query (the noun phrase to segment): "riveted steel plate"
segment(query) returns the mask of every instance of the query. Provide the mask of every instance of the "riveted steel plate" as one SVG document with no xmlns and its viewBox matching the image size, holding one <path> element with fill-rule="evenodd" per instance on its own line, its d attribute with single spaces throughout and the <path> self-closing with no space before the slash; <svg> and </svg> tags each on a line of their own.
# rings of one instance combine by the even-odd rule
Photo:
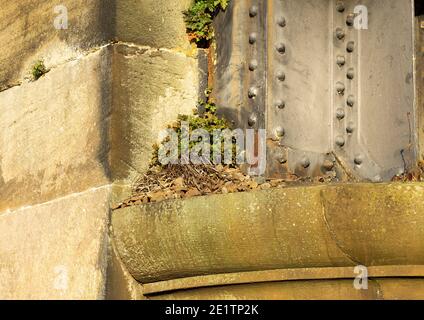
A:
<svg viewBox="0 0 424 320">
<path fill-rule="evenodd" d="M 413 0 L 248 0 L 232 0 L 230 8 L 216 21 L 217 35 L 217 72 L 215 80 L 215 97 L 224 112 L 241 128 L 266 128 L 268 140 L 267 176 L 276 178 L 289 174 L 304 176 L 320 176 L 341 166 L 347 175 L 359 179 L 378 181 L 389 180 L 395 175 L 414 165 L 417 159 L 417 117 L 414 86 L 414 17 Z"/>
</svg>

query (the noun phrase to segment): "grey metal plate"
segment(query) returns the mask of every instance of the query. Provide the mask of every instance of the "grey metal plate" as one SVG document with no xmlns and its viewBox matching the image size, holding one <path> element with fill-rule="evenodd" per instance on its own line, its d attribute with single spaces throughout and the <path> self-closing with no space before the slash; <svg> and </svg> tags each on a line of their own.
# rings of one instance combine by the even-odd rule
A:
<svg viewBox="0 0 424 320">
<path fill-rule="evenodd" d="M 230 10 L 218 20 L 218 70 L 215 89 L 218 104 L 225 106 L 226 114 L 233 118 L 239 127 L 267 128 L 268 139 L 275 142 L 268 144 L 268 159 L 268 175 L 274 177 L 282 176 L 288 172 L 309 176 L 325 174 L 322 161 L 329 161 L 329 156 L 333 155 L 349 173 L 357 178 L 376 181 L 389 180 L 395 175 L 414 164 L 417 158 L 417 125 L 414 95 L 414 33 L 413 2 L 409 0 L 341 0 L 233 0 Z M 353 14 L 357 5 L 364 5 L 368 11 L 368 30 L 358 30 L 347 23 L 348 18 L 356 18 Z M 259 7 L 258 14 L 252 17 L 249 13 L 253 6 Z M 287 162 L 275 159 L 281 153 L 286 154 Z M 255 97 L 249 97 L 249 91 L 253 86 L 257 89 Z M 252 71 L 249 67 L 252 61 L 257 61 L 257 68 Z M 254 32 L 255 38 L 253 45 L 249 40 Z M 344 64 L 336 63 L 342 57 Z M 347 50 L 351 44 L 354 50 Z M 339 10 L 342 2 L 344 10 Z M 230 29 L 233 37 L 228 37 Z"/>
</svg>

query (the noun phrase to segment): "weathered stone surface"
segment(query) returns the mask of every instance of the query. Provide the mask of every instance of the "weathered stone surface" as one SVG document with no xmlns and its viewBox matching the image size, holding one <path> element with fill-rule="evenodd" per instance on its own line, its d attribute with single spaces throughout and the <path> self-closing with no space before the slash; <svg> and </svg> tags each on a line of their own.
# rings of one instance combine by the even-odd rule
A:
<svg viewBox="0 0 424 320">
<path fill-rule="evenodd" d="M 131 274 L 140 282 L 145 283 L 201 275 L 285 268 L 354 265 L 333 242 L 323 218 L 320 193 L 320 187 L 312 187 L 214 196 L 195 198 L 184 201 L 174 201 L 114 211 L 113 220 L 113 230 L 120 255 Z"/>
<path fill-rule="evenodd" d="M 152 295 L 165 294 L 169 292 L 211 287 L 220 286 L 229 286 L 258 283 L 282 282 L 293 281 L 313 281 L 325 279 L 328 280 L 344 280 L 351 279 L 353 285 L 358 274 L 356 267 L 339 267 L 317 268 L 305 268 L 285 269 L 258 271 L 235 273 L 222 274 L 183 278 L 146 284 L 142 285 L 144 294 L 148 296 Z M 378 266 L 376 267 L 367 267 L 367 273 L 368 279 L 385 278 L 392 278 L 415 279 L 424 277 L 424 266 Z"/>
<path fill-rule="evenodd" d="M 107 261 L 108 234 L 110 187 L 106 186 L 79 194 L 75 194 L 40 205 L 0 214 L 0 299 L 103 299 L 105 295 L 106 269 Z"/>
<path fill-rule="evenodd" d="M 122 41 L 131 42 L 157 48 L 163 48 L 176 49 L 185 51 L 191 49 L 186 32 L 186 28 L 184 20 L 183 13 L 191 4 L 193 0 L 116 0 L 116 30 L 115 37 Z"/>
<path fill-rule="evenodd" d="M 147 169 L 151 158 L 152 146 L 158 139 L 159 132 L 165 128 L 167 124 L 176 120 L 179 114 L 191 114 L 198 101 L 199 81 L 198 63 L 196 59 L 177 52 L 124 45 L 117 45 L 115 49 L 113 66 L 113 105 L 112 128 L 112 163 L 114 179 L 122 179 L 131 180 L 140 172 Z"/>
<path fill-rule="evenodd" d="M 121 260 L 116 250 L 113 239 L 111 243 L 109 251 L 109 258 L 107 274 L 106 299 L 109 300 L 141 300 L 146 299 L 143 295 L 143 290 L 142 285 L 135 280 L 129 273 L 126 269 Z"/>
<path fill-rule="evenodd" d="M 356 290 L 353 286 L 353 281 L 349 280 L 326 280 L 304 281 L 294 281 L 267 283 L 248 284 L 233 286 L 221 286 L 210 288 L 205 288 L 171 293 L 152 297 L 151 300 L 264 300 L 367 300 L 378 300 L 382 299 L 393 300 L 420 300 L 424 299 L 424 279 L 403 279 L 395 278 L 393 279 L 373 279 L 368 282 L 368 290 Z"/>
<path fill-rule="evenodd" d="M 322 191 L 325 218 L 334 240 L 342 250 L 358 264 L 369 266 L 388 265 L 424 265 L 424 184 L 419 184 L 347 185 L 340 187 L 334 187 Z"/>
<path fill-rule="evenodd" d="M 109 183 L 110 170 L 108 165 L 109 143 L 109 122 L 111 105 L 111 82 L 110 75 L 111 61 L 109 49 L 103 49 L 80 59 L 55 68 L 37 81 L 0 92 L 0 211 L 15 208 L 19 206 L 45 202 L 60 196 Z"/>
<path fill-rule="evenodd" d="M 352 185 L 301 187 L 197 198 L 184 201 L 173 201 L 118 210 L 113 215 L 113 230 L 120 256 L 130 272 L 139 282 L 146 283 L 201 275 L 278 269 L 351 266 L 362 265 L 372 266 L 389 265 L 424 265 L 424 184 L 357 184 Z"/>
<path fill-rule="evenodd" d="M 114 0 L 64 0 L 59 2 L 52 0 L 21 0 L 19 1 L 3 1 L 0 13 L 0 43 L 4 44 L 0 48 L 0 89 L 16 84 L 29 74 L 32 66 L 36 60 L 43 59 L 48 67 L 62 63 L 68 59 L 76 57 L 82 52 L 99 45 L 112 38 L 115 23 Z M 67 30 L 57 30 L 54 25 L 54 21 L 60 15 L 53 10 L 59 5 L 66 6 L 69 20 Z"/>
<path fill-rule="evenodd" d="M 24 78 L 29 76 L 35 61 L 43 59 L 48 67 L 52 67 L 79 56 L 81 54 L 112 40 L 126 41 L 158 48 L 171 48 L 186 52 L 192 50 L 186 32 L 183 15 L 183 11 L 189 7 L 191 0 L 150 0 L 146 1 L 126 0 L 64 0 L 59 3 L 52 0 L 23 0 L 19 1 L 8 1 L 4 3 L 0 11 L 0 42 L 4 44 L 0 49 L 0 90 L 20 83 Z M 56 30 L 54 23 L 60 14 L 54 10 L 59 5 L 66 7 L 68 16 L 68 29 L 62 30 Z"/>
</svg>

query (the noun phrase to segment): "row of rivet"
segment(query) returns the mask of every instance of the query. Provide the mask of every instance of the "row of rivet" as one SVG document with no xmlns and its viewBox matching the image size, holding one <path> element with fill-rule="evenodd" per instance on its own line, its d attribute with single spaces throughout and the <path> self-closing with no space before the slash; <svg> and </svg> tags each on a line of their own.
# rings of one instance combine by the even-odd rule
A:
<svg viewBox="0 0 424 320">
<path fill-rule="evenodd" d="M 345 40 L 346 34 L 344 30 L 340 27 L 336 29 L 336 38 L 341 41 Z M 345 66 L 346 62 L 346 57 L 342 55 L 336 56 L 336 61 L 337 65 L 341 68 Z M 345 85 L 341 82 L 336 82 L 336 90 L 339 95 L 345 95 Z M 344 147 L 346 142 L 344 136 L 337 136 L 335 140 L 336 145 L 341 148 Z M 352 54 L 355 50 L 355 41 L 348 41 L 346 47 L 346 52 Z M 355 130 L 355 124 L 352 120 L 346 125 L 346 130 L 347 134 L 353 134 Z M 346 9 L 345 5 L 343 1 L 338 1 L 336 5 L 336 10 L 340 13 L 344 13 Z M 346 20 L 346 25 L 353 28 L 355 15 L 353 14 L 348 14 Z M 355 105 L 355 97 L 352 95 L 348 95 L 346 102 L 347 106 L 353 108 Z M 336 110 L 336 116 L 338 120 L 342 120 L 346 117 L 344 109 L 340 108 Z M 355 72 L 353 68 L 349 68 L 346 73 L 347 80 L 353 80 L 355 76 Z M 354 157 L 354 163 L 359 166 L 364 162 L 363 155 L 359 154 Z"/>
<path fill-rule="evenodd" d="M 248 97 L 251 99 L 255 99 L 259 93 L 259 89 L 255 86 L 251 86 L 248 91 Z M 254 59 L 250 59 L 249 65 L 249 69 L 252 73 L 253 72 L 258 69 L 259 64 L 258 60 Z M 252 5 L 249 10 L 249 14 L 250 18 L 254 18 L 258 15 L 259 11 L 259 9 L 257 5 Z M 254 45 L 257 43 L 258 39 L 258 35 L 256 32 L 252 32 L 249 34 L 249 38 L 248 40 L 250 45 Z M 250 127 L 254 127 L 257 122 L 257 116 L 254 112 L 249 116 L 248 120 L 248 124 Z"/>
<path fill-rule="evenodd" d="M 286 52 L 286 47 L 285 43 L 281 42 L 277 42 L 279 43 L 276 43 L 276 50 L 280 55 L 284 55 Z M 279 110 L 283 110 L 286 106 L 286 102 L 282 99 L 277 99 L 274 103 L 275 107 Z M 285 28 L 287 24 L 286 18 L 281 16 L 277 18 L 276 23 L 280 28 Z M 280 139 L 284 137 L 286 133 L 284 128 L 282 127 L 276 127 L 275 132 L 276 136 Z M 275 75 L 277 80 L 280 82 L 284 82 L 286 80 L 286 76 L 284 72 L 282 71 L 277 71 Z M 309 162 L 308 161 L 307 158 L 304 162 L 305 164 Z"/>
<path fill-rule="evenodd" d="M 309 157 L 305 155 L 305 156 L 301 158 L 299 163 L 304 169 L 308 169 L 311 165 L 311 161 Z M 286 54 L 286 47 L 285 43 L 281 42 L 277 42 L 275 47 L 277 52 L 281 55 Z M 286 81 L 286 76 L 285 72 L 280 70 L 275 73 L 277 82 L 282 82 Z M 284 137 L 286 133 L 284 127 L 276 127 L 275 132 L 276 136 L 280 139 Z M 275 107 L 279 110 L 283 110 L 286 106 L 286 102 L 282 99 L 277 99 L 275 102 Z M 288 25 L 285 17 L 277 17 L 276 23 L 279 27 L 284 28 Z M 334 162 L 330 161 L 323 166 L 328 170 L 332 170 L 334 167 Z M 287 163 L 287 159 L 284 158 L 281 162 L 283 164 Z"/>
</svg>

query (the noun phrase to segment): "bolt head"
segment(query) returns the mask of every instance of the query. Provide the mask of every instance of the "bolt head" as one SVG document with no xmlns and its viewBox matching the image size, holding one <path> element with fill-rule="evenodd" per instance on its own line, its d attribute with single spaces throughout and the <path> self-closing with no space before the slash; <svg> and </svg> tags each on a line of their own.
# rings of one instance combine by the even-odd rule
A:
<svg viewBox="0 0 424 320">
<path fill-rule="evenodd" d="M 277 20 L 277 24 L 281 27 L 285 27 L 286 25 L 286 19 L 283 17 L 279 17 Z"/>
<path fill-rule="evenodd" d="M 286 47 L 284 43 L 280 43 L 279 44 L 278 43 L 276 47 L 277 51 L 281 54 L 284 54 L 286 51 Z"/>
<path fill-rule="evenodd" d="M 364 159 L 363 155 L 359 154 L 357 154 L 354 159 L 354 163 L 359 166 L 362 165 L 363 161 L 364 161 Z"/>
<path fill-rule="evenodd" d="M 349 124 L 347 126 L 346 130 L 348 134 L 352 134 L 354 132 L 355 128 L 355 126 L 353 122 L 349 122 Z"/>
<path fill-rule="evenodd" d="M 355 43 L 352 41 L 351 41 L 347 43 L 347 48 L 346 46 L 347 52 L 352 53 L 354 52 L 355 47 Z"/>
<path fill-rule="evenodd" d="M 338 40 L 343 40 L 345 37 L 345 31 L 341 28 L 337 28 L 336 31 L 336 36 Z"/>
<path fill-rule="evenodd" d="M 250 7 L 249 12 L 250 17 L 253 17 L 257 16 L 258 12 L 259 11 L 258 6 L 254 5 Z"/>
<path fill-rule="evenodd" d="M 255 71 L 258 67 L 258 61 L 254 59 L 255 60 L 251 60 L 249 64 L 249 70 L 251 71 Z"/>
<path fill-rule="evenodd" d="M 280 81 L 285 81 L 286 77 L 285 73 L 281 71 L 277 73 L 277 79 Z"/>
<path fill-rule="evenodd" d="M 257 33 L 251 33 L 249 36 L 249 43 L 251 44 L 255 44 L 257 40 Z"/>
<path fill-rule="evenodd" d="M 249 90 L 248 94 L 249 98 L 253 99 L 254 98 L 256 97 L 258 93 L 258 89 L 255 87 L 251 87 Z"/>
<path fill-rule="evenodd" d="M 345 89 L 345 85 L 341 82 L 337 82 L 336 84 L 336 88 L 337 94 L 342 95 L 344 95 Z"/>
<path fill-rule="evenodd" d="M 334 161 L 329 160 L 325 160 L 323 164 L 323 168 L 327 171 L 331 171 L 333 170 L 335 165 Z"/>
<path fill-rule="evenodd" d="M 346 22 L 347 26 L 352 27 L 354 25 L 355 15 L 353 14 L 349 14 L 347 17 Z"/>
<path fill-rule="evenodd" d="M 345 6 L 343 1 L 338 1 L 336 5 L 336 10 L 341 13 L 343 13 L 345 10 Z"/>
<path fill-rule="evenodd" d="M 279 162 L 282 164 L 286 164 L 288 161 L 286 156 L 285 155 L 281 155 L 279 158 Z"/>
<path fill-rule="evenodd" d="M 257 123 L 257 116 L 255 114 L 251 114 L 248 120 L 248 124 L 251 128 L 252 127 Z"/>
<path fill-rule="evenodd" d="M 284 109 L 286 105 L 285 102 L 286 101 L 281 100 L 277 100 L 276 105 L 277 108 L 280 109 Z"/>
<path fill-rule="evenodd" d="M 342 147 L 345 145 L 345 140 L 343 136 L 338 136 L 335 141 L 337 146 Z"/>
<path fill-rule="evenodd" d="M 383 181 L 382 177 L 380 175 L 376 175 L 372 180 L 372 182 L 378 183 Z"/>
<path fill-rule="evenodd" d="M 311 163 L 308 157 L 304 156 L 306 157 L 303 157 L 300 163 L 301 163 L 302 167 L 306 169 L 310 167 Z"/>
<path fill-rule="evenodd" d="M 353 80 L 355 75 L 354 70 L 355 69 L 351 68 L 347 71 L 347 77 L 349 80 Z"/>
<path fill-rule="evenodd" d="M 346 58 L 343 56 L 337 56 L 337 57 L 336 61 L 339 66 L 340 67 L 344 66 L 346 62 Z"/>
<path fill-rule="evenodd" d="M 344 109 L 340 108 L 336 110 L 336 113 L 337 119 L 341 120 L 345 118 L 345 113 Z"/>
<path fill-rule="evenodd" d="M 278 127 L 275 129 L 275 133 L 278 138 L 282 138 L 285 134 L 285 132 L 284 128 L 280 127 Z"/>
<path fill-rule="evenodd" d="M 350 107 L 354 107 L 355 103 L 355 99 L 353 95 L 350 95 L 347 99 L 347 105 Z"/>
</svg>

